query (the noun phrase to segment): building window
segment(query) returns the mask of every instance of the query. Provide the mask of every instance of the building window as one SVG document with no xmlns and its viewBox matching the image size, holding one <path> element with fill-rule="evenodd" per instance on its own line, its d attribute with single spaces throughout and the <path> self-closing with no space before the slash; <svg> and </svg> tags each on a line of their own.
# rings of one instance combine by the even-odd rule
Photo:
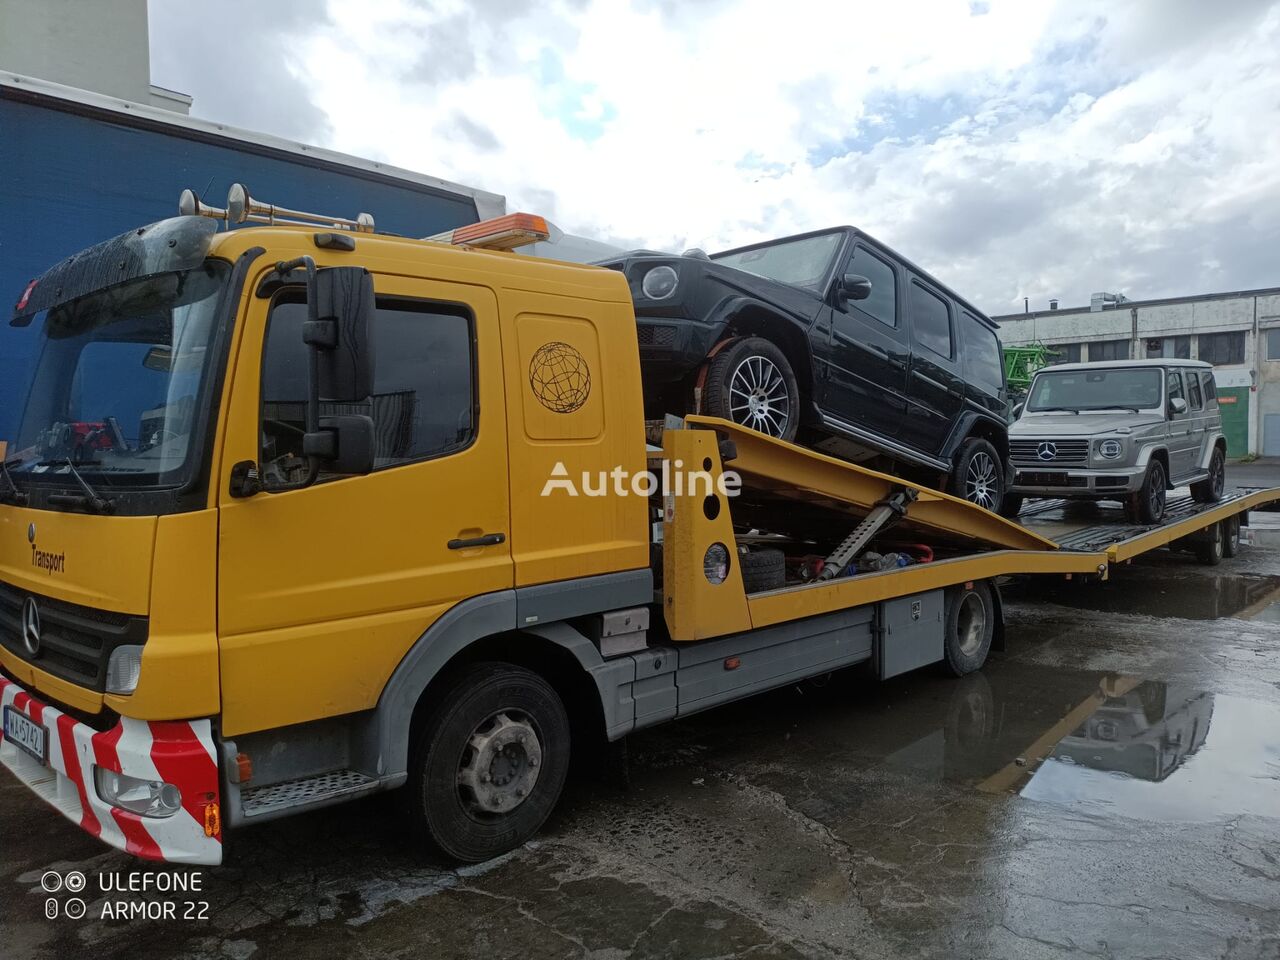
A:
<svg viewBox="0 0 1280 960">
<path fill-rule="evenodd" d="M 1206 334 L 1198 336 L 1198 359 L 1216 365 L 1242 364 L 1244 360 L 1245 340 L 1245 332 L 1238 332 Z"/>
<path fill-rule="evenodd" d="M 1099 341 L 1090 343 L 1088 349 L 1088 357 L 1089 361 L 1125 360 L 1130 359 L 1130 340 L 1113 340 L 1111 341 Z"/>
<path fill-rule="evenodd" d="M 1049 365 L 1080 362 L 1082 354 L 1082 345 L 1079 343 L 1049 344 L 1048 348 L 1051 352 L 1048 361 Z"/>
<path fill-rule="evenodd" d="M 1191 339 L 1189 335 L 1147 339 L 1146 344 L 1146 357 L 1151 358 L 1184 359 L 1191 359 Z"/>
<path fill-rule="evenodd" d="M 1275 328 L 1266 331 L 1266 359 L 1270 361 L 1275 361 L 1280 360 L 1280 328 Z"/>
</svg>

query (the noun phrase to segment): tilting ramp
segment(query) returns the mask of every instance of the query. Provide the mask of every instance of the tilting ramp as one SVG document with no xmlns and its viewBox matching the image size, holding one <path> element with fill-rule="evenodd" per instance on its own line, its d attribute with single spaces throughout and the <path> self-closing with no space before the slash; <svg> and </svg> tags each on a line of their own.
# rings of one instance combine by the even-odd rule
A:
<svg viewBox="0 0 1280 960">
<path fill-rule="evenodd" d="M 1029 550 L 1054 550 L 1055 541 L 959 498 L 761 434 L 731 421 L 692 415 L 686 418 L 687 427 L 712 430 L 734 443 L 737 457 L 725 466 L 742 477 L 743 499 L 758 504 L 772 500 L 785 511 L 809 508 L 825 513 L 829 524 L 832 513 L 861 516 L 906 486 L 918 490 L 920 494 L 894 530 L 900 539 L 916 534 L 926 543 L 978 544 L 990 549 Z"/>
</svg>

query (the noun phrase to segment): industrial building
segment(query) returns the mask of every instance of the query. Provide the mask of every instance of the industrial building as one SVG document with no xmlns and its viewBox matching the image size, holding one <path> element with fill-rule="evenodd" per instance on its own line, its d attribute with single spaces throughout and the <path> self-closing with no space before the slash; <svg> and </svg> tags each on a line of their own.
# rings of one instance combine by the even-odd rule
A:
<svg viewBox="0 0 1280 960">
<path fill-rule="evenodd" d="M 1280 456 L 1280 287 L 1149 300 L 1130 300 L 1119 294 L 1094 293 L 1089 306 L 1059 309 L 1054 299 L 1048 309 L 993 317 L 1000 326 L 1002 342 L 1010 347 L 1041 343 L 1054 351 L 1053 363 L 1162 357 L 1199 359 L 1213 364 L 1229 454 L 1234 458 L 1252 455 Z"/>
</svg>

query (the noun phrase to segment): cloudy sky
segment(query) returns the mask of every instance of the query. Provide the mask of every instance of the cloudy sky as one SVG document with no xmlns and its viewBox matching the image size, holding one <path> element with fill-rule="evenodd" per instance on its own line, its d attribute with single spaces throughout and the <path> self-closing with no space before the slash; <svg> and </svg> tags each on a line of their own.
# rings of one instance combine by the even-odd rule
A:
<svg viewBox="0 0 1280 960">
<path fill-rule="evenodd" d="M 151 0 L 152 81 L 194 95 L 194 114 L 383 161 L 507 195 L 509 208 L 545 213 L 564 229 L 626 246 L 715 249 L 840 223 L 859 224 L 994 313 L 1046 306 L 1051 295 L 1078 306 L 1095 290 L 1121 291 L 1133 299 L 1280 285 L 1280 4 L 1254 0 L 1069 0 L 897 0 L 887 3 L 780 0 L 360 0 L 235 0 L 212 8 L 194 0 Z"/>
</svg>

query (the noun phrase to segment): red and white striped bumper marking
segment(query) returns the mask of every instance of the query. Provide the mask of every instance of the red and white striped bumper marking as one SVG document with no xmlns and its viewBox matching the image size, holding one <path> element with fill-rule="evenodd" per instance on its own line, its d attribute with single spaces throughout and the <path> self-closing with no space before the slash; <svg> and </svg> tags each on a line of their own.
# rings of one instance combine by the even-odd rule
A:
<svg viewBox="0 0 1280 960">
<path fill-rule="evenodd" d="M 212 837 L 205 834 L 206 807 L 220 802 L 216 755 L 209 720 L 152 722 L 123 718 L 111 729 L 101 733 L 31 696 L 14 682 L 0 676 L 0 706 L 12 706 L 46 728 L 48 765 L 43 765 L 11 743 L 0 739 L 0 762 L 44 800 L 82 828 L 112 846 L 143 858 L 173 862 L 215 865 L 222 862 L 221 825 Z M 182 809 L 168 818 L 146 817 L 107 805 L 97 794 L 94 782 L 94 765 L 138 778 L 171 782 L 182 792 Z"/>
</svg>

